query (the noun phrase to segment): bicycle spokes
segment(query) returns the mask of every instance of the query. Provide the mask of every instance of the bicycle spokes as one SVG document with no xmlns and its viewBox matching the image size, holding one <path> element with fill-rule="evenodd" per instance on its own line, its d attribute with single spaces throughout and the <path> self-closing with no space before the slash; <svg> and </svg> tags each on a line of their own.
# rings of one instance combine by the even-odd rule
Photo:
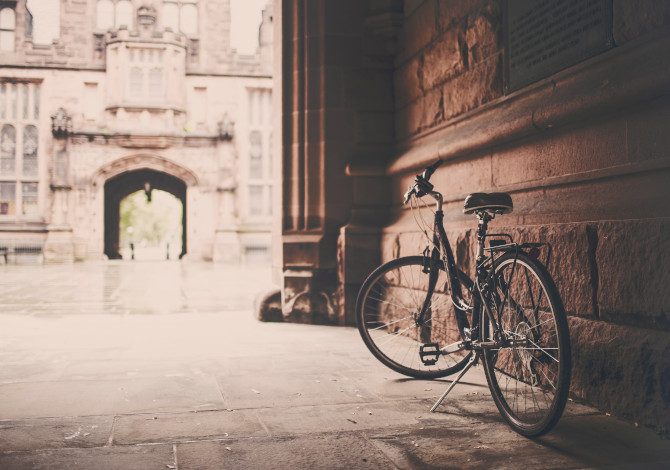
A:
<svg viewBox="0 0 670 470">
<path fill-rule="evenodd" d="M 511 413 L 524 422 L 539 422 L 548 414 L 553 405 L 558 382 L 560 365 L 557 327 L 549 297 L 538 277 L 528 266 L 515 260 L 511 260 L 506 264 L 500 267 L 496 274 L 498 280 L 496 298 L 502 299 L 498 311 L 501 345 L 489 351 L 489 358 L 494 367 L 497 386 Z"/>
</svg>

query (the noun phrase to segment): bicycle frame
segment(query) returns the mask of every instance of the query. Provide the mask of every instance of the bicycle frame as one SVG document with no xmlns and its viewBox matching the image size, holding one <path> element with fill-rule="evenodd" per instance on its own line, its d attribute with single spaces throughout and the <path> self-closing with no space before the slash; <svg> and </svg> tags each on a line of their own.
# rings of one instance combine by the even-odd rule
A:
<svg viewBox="0 0 670 470">
<path fill-rule="evenodd" d="M 437 261 L 441 259 L 445 263 L 451 289 L 451 299 L 454 306 L 456 319 L 461 337 L 467 348 L 472 348 L 472 339 L 464 333 L 469 326 L 466 311 L 474 311 L 474 305 L 469 305 L 464 299 L 462 293 L 462 284 L 458 277 L 458 270 L 452 250 L 444 226 L 444 215 L 442 210 L 443 198 L 439 192 L 432 191 L 427 193 L 436 200 L 436 208 L 433 229 L 433 247 L 430 258 L 430 271 L 427 295 L 417 319 L 417 324 L 422 322 L 430 306 L 433 293 L 436 286 L 439 270 L 435 268 Z M 485 238 L 492 235 L 509 237 L 511 240 L 511 235 L 503 234 L 487 234 L 488 222 L 493 218 L 490 214 L 483 212 L 478 215 L 480 221 L 477 234 L 478 242 L 478 252 L 474 285 L 474 290 L 479 297 L 482 308 L 480 312 L 480 318 L 473 318 L 473 327 L 484 324 L 484 311 L 490 321 L 496 341 L 486 342 L 484 331 L 481 328 L 476 348 L 495 347 L 500 345 L 498 340 L 502 339 L 498 322 L 487 301 L 491 298 L 482 285 L 486 285 L 489 272 L 485 267 L 489 261 L 493 263 L 493 255 L 485 256 Z M 518 249 L 518 245 L 511 243 L 507 245 L 496 247 L 502 251 Z"/>
</svg>

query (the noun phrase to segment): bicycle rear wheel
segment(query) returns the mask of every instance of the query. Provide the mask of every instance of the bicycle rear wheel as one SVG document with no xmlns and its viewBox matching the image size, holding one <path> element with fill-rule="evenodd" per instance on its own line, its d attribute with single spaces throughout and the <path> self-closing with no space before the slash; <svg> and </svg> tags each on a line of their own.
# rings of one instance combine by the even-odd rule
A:
<svg viewBox="0 0 670 470">
<path fill-rule="evenodd" d="M 356 308 L 356 318 L 359 331 L 364 342 L 375 357 L 388 367 L 400 373 L 411 377 L 428 379 L 446 376 L 461 370 L 467 362 L 471 352 L 458 348 L 461 338 L 455 315 L 456 311 L 450 298 L 448 278 L 442 261 L 436 261 L 438 270 L 436 287 L 430 300 L 430 306 L 422 322 L 417 324 L 416 319 L 426 299 L 430 275 L 424 271 L 424 256 L 411 256 L 393 260 L 379 267 L 369 275 L 359 291 Z M 464 288 L 465 299 L 469 301 L 469 290 L 472 283 L 466 275 L 459 271 L 459 276 Z M 429 357 L 436 360 L 433 364 L 427 363 L 421 357 L 422 346 L 424 351 L 444 351 Z"/>
<path fill-rule="evenodd" d="M 503 254 L 495 263 L 495 315 L 504 336 L 513 342 L 509 346 L 484 351 L 484 367 L 486 376 L 495 404 L 504 418 L 516 432 L 528 437 L 538 436 L 547 432 L 557 423 L 562 414 L 567 400 L 570 380 L 571 358 L 568 324 L 561 300 L 553 281 L 544 266 L 524 252 Z"/>
</svg>

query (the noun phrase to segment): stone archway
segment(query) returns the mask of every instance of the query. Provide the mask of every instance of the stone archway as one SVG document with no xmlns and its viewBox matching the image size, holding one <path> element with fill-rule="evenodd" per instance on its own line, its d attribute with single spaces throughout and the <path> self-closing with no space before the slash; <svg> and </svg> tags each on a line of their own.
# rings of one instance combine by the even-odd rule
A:
<svg viewBox="0 0 670 470">
<path fill-rule="evenodd" d="M 104 254 L 111 259 L 119 258 L 119 209 L 121 200 L 133 192 L 143 189 L 145 182 L 149 182 L 152 188 L 169 192 L 180 200 L 182 204 L 182 244 L 181 257 L 187 252 L 187 200 L 186 196 L 187 188 L 197 186 L 199 182 L 197 177 L 191 170 L 162 157 L 149 154 L 138 154 L 114 160 L 102 167 L 92 176 L 92 185 L 103 188 L 104 198 Z"/>
<path fill-rule="evenodd" d="M 120 259 L 120 233 L 119 229 L 120 223 L 120 203 L 125 197 L 137 191 L 145 189 L 145 185 L 149 184 L 152 189 L 165 191 L 175 196 L 182 203 L 182 247 L 180 253 L 180 258 L 186 254 L 187 246 L 187 209 L 186 192 L 187 186 L 184 181 L 172 175 L 159 171 L 145 168 L 121 173 L 107 180 L 104 185 L 104 254 L 110 259 Z"/>
</svg>

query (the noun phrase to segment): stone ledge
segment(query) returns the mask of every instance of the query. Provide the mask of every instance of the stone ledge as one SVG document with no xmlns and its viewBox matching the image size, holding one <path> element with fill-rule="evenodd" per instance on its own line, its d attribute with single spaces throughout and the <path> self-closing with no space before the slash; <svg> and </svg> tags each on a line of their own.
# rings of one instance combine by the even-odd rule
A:
<svg viewBox="0 0 670 470">
<path fill-rule="evenodd" d="M 386 169 L 385 174 L 395 175 L 425 166 L 436 158 L 448 159 L 484 150 L 510 141 L 536 134 L 573 122 L 606 114 L 665 93 L 670 82 L 670 68 L 666 51 L 670 46 L 670 36 L 666 33 L 635 41 L 595 57 L 512 94 L 491 102 L 402 143 L 396 149 L 396 157 Z M 357 175 L 356 165 L 352 163 L 349 170 L 352 175 Z"/>
</svg>

